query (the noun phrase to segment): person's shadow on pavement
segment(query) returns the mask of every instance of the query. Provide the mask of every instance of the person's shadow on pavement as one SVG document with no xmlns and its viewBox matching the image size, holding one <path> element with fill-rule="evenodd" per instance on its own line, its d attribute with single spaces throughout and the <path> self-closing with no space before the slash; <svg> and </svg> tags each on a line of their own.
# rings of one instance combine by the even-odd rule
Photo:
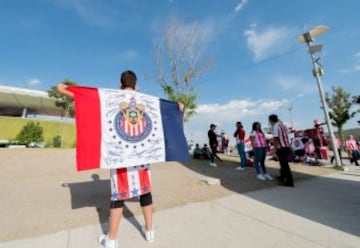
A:
<svg viewBox="0 0 360 248">
<path fill-rule="evenodd" d="M 70 189 L 71 199 L 71 208 L 76 209 L 88 207 L 95 207 L 98 214 L 99 223 L 102 229 L 103 233 L 107 233 L 108 229 L 107 224 L 109 216 L 110 194 L 109 179 L 101 180 L 98 174 L 92 174 L 92 181 L 85 182 L 65 183 L 62 184 L 62 187 L 66 187 Z M 123 215 L 137 230 L 141 231 L 141 224 L 138 222 L 133 213 L 125 204 L 123 211 Z"/>
</svg>

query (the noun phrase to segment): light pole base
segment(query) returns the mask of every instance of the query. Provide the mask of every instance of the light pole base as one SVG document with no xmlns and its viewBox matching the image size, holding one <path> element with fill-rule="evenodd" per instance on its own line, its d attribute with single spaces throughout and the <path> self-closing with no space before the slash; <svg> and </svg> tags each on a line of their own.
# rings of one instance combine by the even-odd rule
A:
<svg viewBox="0 0 360 248">
<path fill-rule="evenodd" d="M 341 171 L 345 171 L 343 172 L 348 171 L 349 171 L 349 167 L 348 169 L 347 166 L 339 166 L 335 165 L 334 168 L 335 169 Z"/>
</svg>

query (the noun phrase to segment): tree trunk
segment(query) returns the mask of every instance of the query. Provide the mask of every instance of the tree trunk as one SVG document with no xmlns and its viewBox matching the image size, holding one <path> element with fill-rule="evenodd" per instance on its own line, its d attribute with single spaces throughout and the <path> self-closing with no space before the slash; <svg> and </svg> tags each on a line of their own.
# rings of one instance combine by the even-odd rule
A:
<svg viewBox="0 0 360 248">
<path fill-rule="evenodd" d="M 345 141 L 343 132 L 343 128 L 342 126 L 338 126 L 339 140 L 340 138 L 341 144 L 340 148 L 342 151 L 345 143 Z"/>
<path fill-rule="evenodd" d="M 64 142 L 67 129 L 67 120 L 69 116 L 69 114 L 70 104 L 67 104 L 65 112 L 64 120 L 63 125 L 62 135 L 61 138 L 61 148 L 64 148 Z"/>
</svg>

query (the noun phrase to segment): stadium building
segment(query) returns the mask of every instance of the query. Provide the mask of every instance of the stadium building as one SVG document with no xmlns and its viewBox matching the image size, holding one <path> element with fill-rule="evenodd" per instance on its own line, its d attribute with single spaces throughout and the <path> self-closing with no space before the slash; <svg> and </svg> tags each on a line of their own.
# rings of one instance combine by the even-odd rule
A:
<svg viewBox="0 0 360 248">
<path fill-rule="evenodd" d="M 55 105 L 55 99 L 49 97 L 47 92 L 45 91 L 36 90 L 21 88 L 5 86 L 0 86 L 0 116 L 8 116 L 21 117 L 25 118 L 29 115 L 36 115 L 59 116 L 63 116 L 63 110 Z"/>
</svg>

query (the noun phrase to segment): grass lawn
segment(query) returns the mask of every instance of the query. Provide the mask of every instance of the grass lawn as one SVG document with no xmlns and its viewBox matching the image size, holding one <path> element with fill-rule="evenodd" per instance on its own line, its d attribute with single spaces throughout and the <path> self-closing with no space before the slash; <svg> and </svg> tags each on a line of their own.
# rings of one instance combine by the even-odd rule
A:
<svg viewBox="0 0 360 248">
<path fill-rule="evenodd" d="M 0 139 L 5 140 L 14 140 L 17 134 L 19 133 L 23 126 L 32 121 L 36 123 L 38 121 L 43 129 L 43 133 L 44 139 L 47 145 L 52 145 L 52 141 L 55 136 L 62 136 L 64 128 L 65 126 L 64 146 L 68 148 L 74 147 L 75 143 L 75 127 L 74 123 L 66 123 L 64 126 L 64 122 L 28 119 L 21 118 L 15 117 L 0 117 Z"/>
</svg>

